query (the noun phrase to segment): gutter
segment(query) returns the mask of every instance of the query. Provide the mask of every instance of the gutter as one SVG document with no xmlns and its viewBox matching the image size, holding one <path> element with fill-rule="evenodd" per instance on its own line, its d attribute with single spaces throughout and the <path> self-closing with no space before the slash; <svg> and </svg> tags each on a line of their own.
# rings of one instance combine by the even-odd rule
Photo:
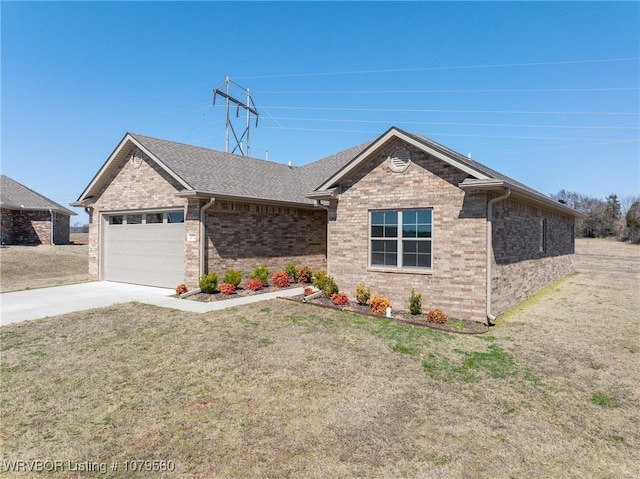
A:
<svg viewBox="0 0 640 479">
<path fill-rule="evenodd" d="M 211 207 L 212 207 L 217 198 L 213 197 L 200 209 L 200 256 L 200 277 L 205 274 L 205 250 L 206 246 L 205 235 L 205 223 L 206 211 Z"/>
<path fill-rule="evenodd" d="M 486 281 L 486 315 L 488 320 L 488 324 L 491 325 L 496 318 L 491 312 L 491 302 L 492 294 L 491 296 L 492 284 L 492 254 L 491 256 L 492 248 L 492 222 L 493 204 L 506 199 L 511 195 L 511 188 L 506 188 L 505 193 L 501 196 L 489 200 L 487 206 L 487 248 L 486 255 L 487 253 L 486 262 L 487 260 L 486 272 L 487 276 Z"/>
</svg>

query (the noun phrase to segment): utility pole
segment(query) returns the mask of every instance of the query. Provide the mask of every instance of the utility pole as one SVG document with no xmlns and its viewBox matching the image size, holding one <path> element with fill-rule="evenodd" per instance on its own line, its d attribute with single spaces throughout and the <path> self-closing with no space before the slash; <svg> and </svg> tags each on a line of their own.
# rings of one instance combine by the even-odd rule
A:
<svg viewBox="0 0 640 479">
<path fill-rule="evenodd" d="M 235 153 L 237 149 L 242 156 L 246 156 L 250 156 L 250 138 L 251 116 L 252 114 L 256 116 L 256 122 L 255 126 L 257 127 L 259 114 L 252 99 L 250 90 L 241 86 L 234 82 L 227 76 L 224 82 L 218 88 L 214 89 L 213 102 L 214 107 L 217 96 L 221 96 L 226 99 L 226 118 L 225 141 L 225 151 L 229 153 L 230 143 L 230 132 L 232 133 L 235 141 L 235 145 L 230 153 Z M 230 103 L 236 104 L 236 118 L 239 117 L 240 107 L 246 111 L 246 125 L 244 130 L 240 136 L 238 136 L 232 122 L 230 114 Z M 230 85 L 238 87 L 245 91 L 246 95 L 246 101 L 244 102 L 233 97 L 230 93 Z M 246 137 L 246 155 L 244 150 L 243 143 Z M 219 88 L 225 86 L 224 91 Z"/>
</svg>

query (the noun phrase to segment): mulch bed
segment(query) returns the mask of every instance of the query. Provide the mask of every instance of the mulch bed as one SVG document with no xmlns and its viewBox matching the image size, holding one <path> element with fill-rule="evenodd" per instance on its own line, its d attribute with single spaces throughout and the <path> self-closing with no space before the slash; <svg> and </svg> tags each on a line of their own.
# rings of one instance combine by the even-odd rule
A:
<svg viewBox="0 0 640 479">
<path fill-rule="evenodd" d="M 446 332 L 461 334 L 482 334 L 488 332 L 489 329 L 487 325 L 478 322 L 449 318 L 444 324 L 431 323 L 427 321 L 425 315 L 412 316 L 408 311 L 394 311 L 390 319 L 397 322 L 422 327 L 426 327 Z M 361 315 L 379 318 L 386 318 L 386 316 L 372 313 L 369 306 L 360 304 L 356 302 L 350 302 L 346 305 L 342 306 L 335 305 L 329 298 L 319 297 L 307 301 L 305 304 L 309 304 L 330 309 L 352 312 Z M 298 302 L 303 302 L 304 295 L 297 295 L 285 299 L 287 299 Z"/>
<path fill-rule="evenodd" d="M 206 293 L 198 293 L 182 298 L 185 299 L 202 302 L 209 302 L 222 301 L 239 297 L 250 296 L 273 292 L 282 291 L 303 286 L 296 283 L 292 283 L 286 288 L 281 288 L 273 286 L 268 286 L 256 291 L 244 288 L 240 285 L 231 295 L 224 295 L 218 292 L 212 294 Z"/>
</svg>

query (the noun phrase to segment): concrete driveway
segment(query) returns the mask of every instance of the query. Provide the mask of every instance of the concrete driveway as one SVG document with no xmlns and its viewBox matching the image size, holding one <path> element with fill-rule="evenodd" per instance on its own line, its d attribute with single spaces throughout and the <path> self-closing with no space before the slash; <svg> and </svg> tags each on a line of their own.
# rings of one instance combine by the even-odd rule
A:
<svg viewBox="0 0 640 479">
<path fill-rule="evenodd" d="M 108 306 L 115 304 L 135 301 L 152 305 L 192 312 L 201 313 L 287 296 L 302 294 L 303 288 L 297 288 L 214 302 L 201 302 L 169 297 L 175 294 L 174 290 L 161 288 L 103 281 L 4 293 L 0 294 L 0 326 L 18 322 Z"/>
<path fill-rule="evenodd" d="M 0 309 L 2 325 L 28 320 L 41 318 L 107 306 L 119 303 L 134 301 L 144 302 L 157 301 L 163 298 L 172 299 L 167 297 L 176 292 L 170 289 L 151 287 L 111 282 L 91 282 L 86 283 L 4 293 L 0 294 Z"/>
</svg>

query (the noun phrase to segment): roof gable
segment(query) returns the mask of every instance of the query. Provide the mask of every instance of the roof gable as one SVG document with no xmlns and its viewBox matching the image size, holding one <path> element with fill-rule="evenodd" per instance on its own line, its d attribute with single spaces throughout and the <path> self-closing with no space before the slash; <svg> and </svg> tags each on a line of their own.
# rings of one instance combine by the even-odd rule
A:
<svg viewBox="0 0 640 479">
<path fill-rule="evenodd" d="M 85 189 L 74 205 L 89 204 L 105 183 L 110 181 L 111 173 L 137 149 L 149 157 L 181 184 L 185 188 L 175 192 L 181 196 L 210 196 L 313 206 L 314 202 L 305 196 L 332 174 L 351 160 L 353 156 L 363 149 L 367 144 L 362 144 L 300 167 L 293 167 L 280 163 L 237 155 L 131 133 L 127 133 Z"/>
<path fill-rule="evenodd" d="M 377 139 L 373 141 L 347 164 L 333 175 L 324 181 L 316 191 L 326 190 L 334 187 L 347 178 L 369 160 L 374 152 L 393 139 L 400 139 L 421 149 L 447 163 L 467 173 L 475 178 L 488 180 L 489 176 L 478 168 L 464 161 L 464 157 L 444 147 L 421 136 L 407 133 L 393 126 Z"/>
<path fill-rule="evenodd" d="M 120 165 L 124 161 L 129 158 L 134 150 L 138 150 L 142 152 L 150 158 L 179 183 L 187 189 L 191 189 L 189 184 L 162 161 L 132 134 L 127 133 L 119 143 L 79 197 L 77 201 L 71 205 L 80 206 L 87 201 L 92 199 L 109 180 L 111 175 Z"/>
<path fill-rule="evenodd" d="M 333 195 L 335 187 L 349 177 L 373 157 L 373 153 L 392 140 L 399 139 L 420 149 L 450 165 L 468 174 L 468 178 L 458 185 L 462 189 L 468 190 L 483 191 L 500 194 L 507 189 L 511 190 L 514 198 L 519 198 L 574 217 L 581 216 L 581 214 L 549 197 L 480 163 L 475 161 L 421 135 L 408 133 L 393 126 L 356 155 L 352 160 L 326 180 L 309 196 L 319 198 L 326 196 Z"/>
<path fill-rule="evenodd" d="M 66 215 L 76 215 L 76 213 L 70 210 L 14 180 L 5 175 L 0 175 L 0 206 L 8 209 L 37 211 L 42 210 L 51 210 Z"/>
</svg>

